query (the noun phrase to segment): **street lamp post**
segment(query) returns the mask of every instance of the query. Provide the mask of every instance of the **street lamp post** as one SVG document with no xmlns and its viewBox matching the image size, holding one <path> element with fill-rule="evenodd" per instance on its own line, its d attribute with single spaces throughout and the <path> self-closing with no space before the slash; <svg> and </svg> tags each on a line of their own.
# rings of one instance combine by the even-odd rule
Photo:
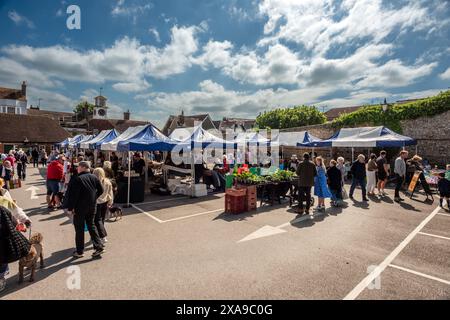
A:
<svg viewBox="0 0 450 320">
<path fill-rule="evenodd" d="M 385 97 L 383 104 L 381 105 L 383 113 L 383 125 L 384 127 L 386 123 L 385 119 L 386 121 L 386 112 L 388 111 L 388 107 L 389 107 Z"/>
</svg>

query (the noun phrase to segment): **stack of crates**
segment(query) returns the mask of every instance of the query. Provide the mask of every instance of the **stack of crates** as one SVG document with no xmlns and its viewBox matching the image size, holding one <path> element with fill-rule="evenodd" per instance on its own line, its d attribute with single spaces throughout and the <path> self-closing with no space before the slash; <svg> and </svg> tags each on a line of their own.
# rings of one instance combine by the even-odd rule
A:
<svg viewBox="0 0 450 320">
<path fill-rule="evenodd" d="M 225 199 L 225 213 L 238 214 L 246 211 L 246 189 L 228 189 L 226 190 Z"/>
<path fill-rule="evenodd" d="M 247 187 L 246 198 L 246 211 L 252 211 L 257 209 L 257 193 L 256 186 L 249 186 Z"/>
</svg>

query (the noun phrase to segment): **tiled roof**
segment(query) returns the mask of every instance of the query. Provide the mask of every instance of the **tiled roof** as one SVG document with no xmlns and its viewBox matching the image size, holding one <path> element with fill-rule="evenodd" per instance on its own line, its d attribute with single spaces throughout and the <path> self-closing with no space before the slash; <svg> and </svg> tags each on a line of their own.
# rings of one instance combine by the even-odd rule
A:
<svg viewBox="0 0 450 320">
<path fill-rule="evenodd" d="M 220 125 L 216 126 L 219 130 L 234 129 L 236 125 L 240 126 L 245 131 L 252 129 L 255 125 L 257 120 L 253 119 L 249 119 L 233 118 L 225 118 L 221 121 L 219 121 Z"/>
<path fill-rule="evenodd" d="M 98 131 L 114 129 L 118 130 L 119 132 L 123 132 L 130 127 L 133 127 L 137 126 L 150 124 L 150 122 L 146 121 L 127 120 L 113 119 L 93 119 L 89 121 L 88 126 L 89 130 L 98 130 Z"/>
<path fill-rule="evenodd" d="M 46 116 L 56 120 L 59 120 L 60 117 L 67 117 L 74 116 L 74 113 L 72 112 L 66 112 L 50 111 L 46 110 L 34 109 L 31 108 L 27 110 L 27 114 L 29 115 Z"/>
<path fill-rule="evenodd" d="M 62 141 L 71 135 L 60 126 L 58 122 L 47 117 L 27 115 L 5 114 L 1 113 L 0 116 L 0 143 L 18 143 L 23 142 L 26 138 L 31 143 L 56 143 Z"/>
<path fill-rule="evenodd" d="M 184 122 L 182 127 L 191 127 L 195 126 L 196 122 L 202 122 L 207 118 L 210 116 L 207 114 L 200 114 L 198 115 L 194 115 L 184 116 Z M 178 127 L 177 123 L 180 121 L 180 115 L 170 115 L 163 128 L 162 132 L 167 135 L 169 135 L 174 129 Z M 211 129 L 209 128 L 204 128 L 207 129 Z"/>
<path fill-rule="evenodd" d="M 354 112 L 363 107 L 364 106 L 351 106 L 353 107 L 349 107 L 335 108 L 331 109 L 325 112 L 325 115 L 329 121 L 334 119 L 338 117 L 342 114 L 345 113 L 349 113 Z"/>
<path fill-rule="evenodd" d="M 8 88 L 0 87 L 0 99 L 23 100 L 21 101 L 26 100 L 26 97 L 23 95 L 21 90 Z"/>
</svg>

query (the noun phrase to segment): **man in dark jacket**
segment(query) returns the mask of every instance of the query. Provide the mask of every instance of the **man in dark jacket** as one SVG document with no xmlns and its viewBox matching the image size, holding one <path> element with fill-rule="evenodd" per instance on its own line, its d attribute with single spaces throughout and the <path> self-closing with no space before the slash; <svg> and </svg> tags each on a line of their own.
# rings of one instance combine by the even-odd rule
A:
<svg viewBox="0 0 450 320">
<path fill-rule="evenodd" d="M 304 213 L 303 205 L 303 201 L 306 201 L 306 214 L 309 214 L 310 205 L 311 201 L 311 189 L 314 184 L 314 178 L 317 174 L 316 168 L 314 164 L 310 161 L 310 157 L 308 153 L 303 154 L 303 161 L 298 164 L 296 172 L 299 178 L 298 182 L 299 202 L 299 213 L 302 214 Z"/>
<path fill-rule="evenodd" d="M 39 161 L 39 153 L 37 149 L 38 148 L 34 148 L 31 153 L 33 161 L 33 167 L 38 167 Z"/>
<path fill-rule="evenodd" d="M 73 219 L 76 235 L 76 252 L 72 255 L 76 258 L 83 257 L 84 247 L 84 229 L 86 223 L 95 251 L 92 255 L 94 257 L 100 256 L 104 252 L 104 248 L 95 225 L 94 221 L 96 210 L 96 199 L 104 192 L 100 182 L 97 177 L 90 173 L 90 163 L 82 160 L 77 166 L 78 176 L 72 178 L 69 184 L 66 196 L 64 207 L 68 209 L 69 214 L 73 214 Z"/>
<path fill-rule="evenodd" d="M 363 154 L 359 154 L 357 159 L 358 160 L 354 161 L 351 167 L 352 179 L 352 183 L 349 194 L 349 198 L 353 200 L 353 194 L 355 189 L 357 185 L 360 185 L 362 190 L 362 197 L 363 201 L 368 201 L 367 197 L 366 196 L 366 172 L 365 157 Z"/>
</svg>

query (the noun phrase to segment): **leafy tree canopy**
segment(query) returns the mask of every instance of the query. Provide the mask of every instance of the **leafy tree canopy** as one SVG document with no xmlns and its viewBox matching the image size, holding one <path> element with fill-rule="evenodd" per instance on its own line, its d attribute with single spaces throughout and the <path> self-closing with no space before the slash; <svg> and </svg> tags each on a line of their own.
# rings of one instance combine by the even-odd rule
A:
<svg viewBox="0 0 450 320">
<path fill-rule="evenodd" d="M 83 102 L 78 103 L 75 107 L 73 111 L 75 112 L 73 113 L 81 114 L 83 109 L 84 109 L 86 106 L 89 114 L 93 113 L 94 108 L 94 104 L 92 104 L 86 101 L 81 101 Z"/>
<path fill-rule="evenodd" d="M 317 109 L 316 107 L 312 106 L 307 106 L 303 105 L 292 108 L 282 108 L 266 111 L 257 117 L 256 122 L 259 128 L 263 128 L 280 129 L 296 127 L 319 124 L 326 122 L 326 118 L 324 114 Z"/>
</svg>

